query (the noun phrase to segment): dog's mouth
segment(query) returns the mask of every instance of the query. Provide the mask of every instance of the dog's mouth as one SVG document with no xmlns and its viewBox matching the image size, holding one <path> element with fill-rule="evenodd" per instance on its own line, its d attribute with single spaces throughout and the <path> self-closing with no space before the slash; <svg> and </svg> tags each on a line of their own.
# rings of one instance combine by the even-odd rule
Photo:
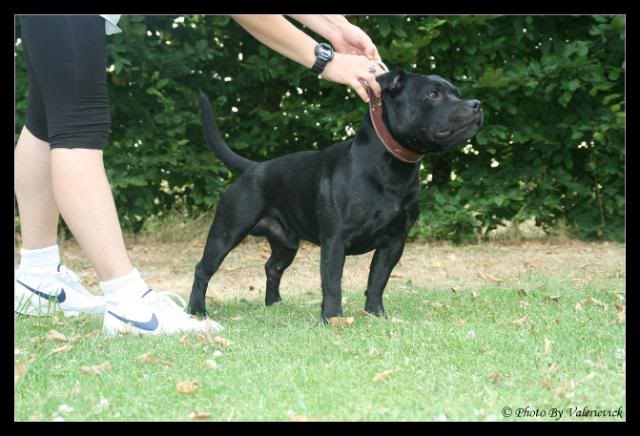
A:
<svg viewBox="0 0 640 436">
<path fill-rule="evenodd" d="M 476 119 L 469 122 L 461 126 L 454 129 L 439 129 L 434 132 L 434 138 L 438 141 L 446 141 L 450 139 L 464 136 L 473 131 L 479 129 L 482 124 L 483 117 L 480 114 Z"/>
</svg>

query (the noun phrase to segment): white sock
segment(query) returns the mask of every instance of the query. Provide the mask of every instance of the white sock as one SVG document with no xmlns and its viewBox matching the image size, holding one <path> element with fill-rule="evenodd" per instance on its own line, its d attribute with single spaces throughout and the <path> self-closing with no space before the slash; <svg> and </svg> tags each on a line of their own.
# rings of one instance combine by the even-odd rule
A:
<svg viewBox="0 0 640 436">
<path fill-rule="evenodd" d="M 130 273 L 118 278 L 105 281 L 99 283 L 100 287 L 104 293 L 107 303 L 115 304 L 124 299 L 141 294 L 149 290 L 139 271 L 135 267 Z"/>
<path fill-rule="evenodd" d="M 21 258 L 19 268 L 19 270 L 34 278 L 43 278 L 55 274 L 58 270 L 60 262 L 59 248 L 57 244 L 52 246 L 34 250 L 20 249 Z"/>
</svg>

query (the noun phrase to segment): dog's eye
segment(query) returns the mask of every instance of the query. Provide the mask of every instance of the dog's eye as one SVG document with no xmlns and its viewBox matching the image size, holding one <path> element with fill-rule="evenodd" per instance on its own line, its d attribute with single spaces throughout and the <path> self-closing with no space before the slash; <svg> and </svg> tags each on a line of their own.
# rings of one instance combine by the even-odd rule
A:
<svg viewBox="0 0 640 436">
<path fill-rule="evenodd" d="M 432 90 L 429 95 L 431 99 L 437 99 L 439 96 L 440 95 L 438 91 L 436 90 Z"/>
</svg>

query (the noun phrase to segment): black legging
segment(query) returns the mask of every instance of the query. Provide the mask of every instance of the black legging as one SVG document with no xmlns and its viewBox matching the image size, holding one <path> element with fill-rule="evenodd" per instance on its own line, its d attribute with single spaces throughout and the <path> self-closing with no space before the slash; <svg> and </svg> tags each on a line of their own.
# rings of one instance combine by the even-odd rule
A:
<svg viewBox="0 0 640 436">
<path fill-rule="evenodd" d="M 104 19 L 99 16 L 41 16 L 20 16 L 21 34 L 29 78 L 28 103 L 26 127 L 36 137 L 50 144 L 51 148 L 72 148 L 105 149 L 111 121 L 106 80 L 106 40 Z"/>
</svg>

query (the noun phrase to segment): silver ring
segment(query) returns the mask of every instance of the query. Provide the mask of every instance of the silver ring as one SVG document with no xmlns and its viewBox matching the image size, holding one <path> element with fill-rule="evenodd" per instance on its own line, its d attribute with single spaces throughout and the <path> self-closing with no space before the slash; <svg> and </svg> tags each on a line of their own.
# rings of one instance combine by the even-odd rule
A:
<svg viewBox="0 0 640 436">
<path fill-rule="evenodd" d="M 376 72 L 376 66 L 374 65 L 372 65 L 370 66 L 368 71 L 373 74 L 374 73 Z"/>
</svg>

